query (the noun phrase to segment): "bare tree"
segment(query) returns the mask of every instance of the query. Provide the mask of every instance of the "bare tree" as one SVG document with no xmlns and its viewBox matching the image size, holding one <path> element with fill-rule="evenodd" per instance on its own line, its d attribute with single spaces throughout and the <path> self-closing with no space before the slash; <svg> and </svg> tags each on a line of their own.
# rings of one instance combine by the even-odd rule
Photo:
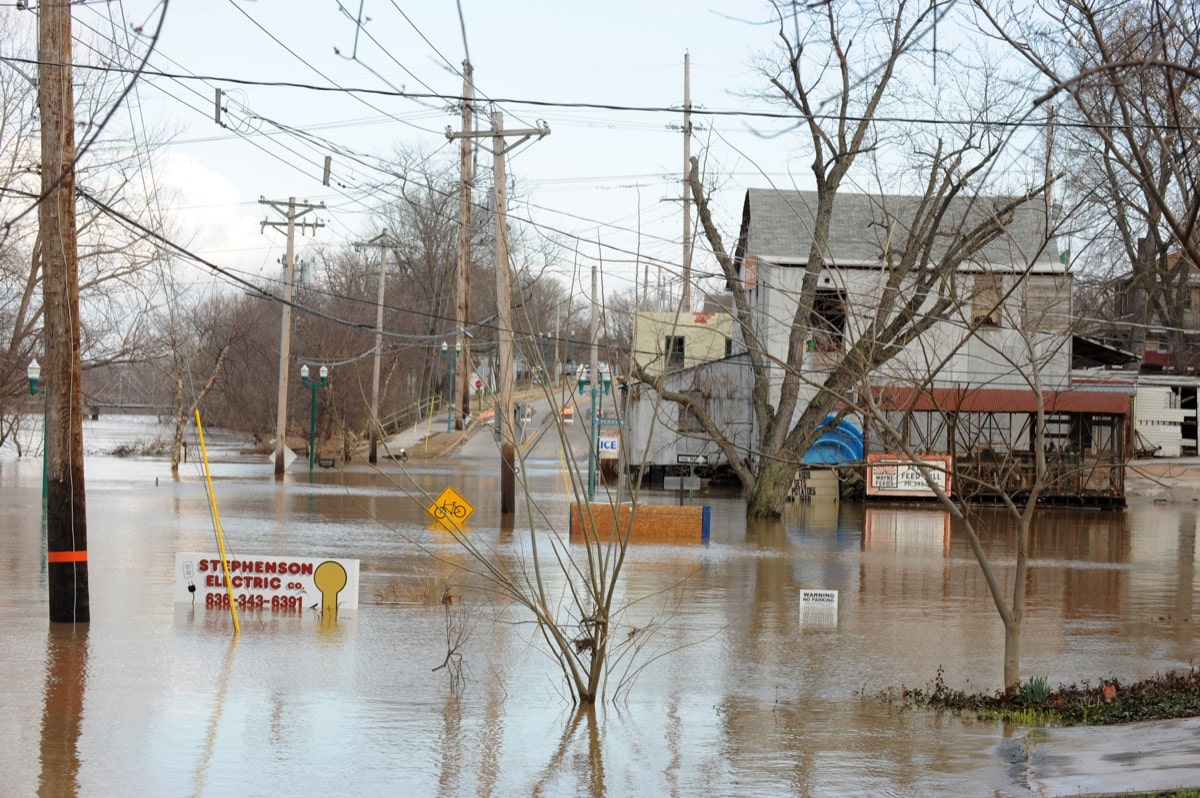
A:
<svg viewBox="0 0 1200 798">
<path fill-rule="evenodd" d="M 147 229 L 130 221 L 146 211 L 161 229 L 164 213 L 156 203 L 161 194 L 148 166 L 160 144 L 161 134 L 153 130 L 125 131 L 114 120 L 101 130 L 100 124 L 119 97 L 127 76 L 120 72 L 80 71 L 77 75 L 76 116 L 80 130 L 79 162 L 75 165 L 78 202 L 77 218 L 81 338 L 85 368 L 133 361 L 144 348 L 151 304 L 145 286 L 157 276 L 148 268 L 160 262 L 159 250 L 148 240 Z M 39 354 L 42 329 L 41 256 L 35 209 L 39 194 L 36 93 L 31 74 L 16 60 L 0 63 L 0 336 L 5 341 L 0 356 L 0 420 L 0 444 L 15 418 L 10 401 L 27 393 L 24 376 L 27 364 Z M 0 36 L 6 43 L 6 56 L 19 58 L 30 51 L 33 31 L 19 16 L 7 15 L 0 22 Z M 91 57 L 81 51 L 81 59 L 104 57 L 95 49 Z"/>
<path fill-rule="evenodd" d="M 787 319 L 764 319 L 753 313 L 742 271 L 747 252 L 729 250 L 714 222 L 698 161 L 690 172 L 700 225 L 731 290 L 737 327 L 750 364 L 755 437 L 752 452 L 741 451 L 693 395 L 665 389 L 663 378 L 648 378 L 662 397 L 681 405 L 721 448 L 748 495 L 750 516 L 779 516 L 797 463 L 819 433 L 822 419 L 859 385 L 863 375 L 894 357 L 948 314 L 957 302 L 949 290 L 951 274 L 1002 235 L 1014 217 L 1045 188 L 1039 184 L 1016 191 L 994 207 L 972 204 L 1010 140 L 994 121 L 1012 101 L 983 73 L 981 83 L 989 92 L 989 102 L 964 121 L 929 132 L 916 127 L 888 129 L 877 115 L 891 104 L 914 99 L 905 95 L 906 81 L 899 79 L 947 5 L 903 2 L 895 9 L 839 4 L 777 7 L 781 66 L 767 76 L 776 94 L 797 116 L 813 155 L 812 174 L 816 186 L 814 207 L 796 210 L 795 224 L 806 231 L 811 242 L 792 316 Z M 808 342 L 813 339 L 818 277 L 837 256 L 829 244 L 836 200 L 860 158 L 876 175 L 877 186 L 890 182 L 912 186 L 915 192 L 899 207 L 880 207 L 878 257 L 886 275 L 873 306 L 861 302 L 854 309 L 864 317 L 844 346 L 844 356 L 825 373 L 806 373 L 803 363 Z M 887 135 L 906 148 L 910 163 L 907 171 L 883 164 L 879 153 Z M 786 352 L 772 359 L 765 344 L 769 324 L 786 329 Z"/>
<path fill-rule="evenodd" d="M 965 332 L 955 350 L 969 346 L 987 349 L 991 356 L 1023 381 L 1025 402 L 1021 407 L 995 405 L 985 412 L 964 412 L 952 391 L 937 391 L 935 375 L 948 365 L 948 360 L 926 361 L 904 371 L 913 377 L 904 382 L 898 369 L 891 369 L 889 380 L 861 393 L 858 408 L 884 451 L 902 453 L 912 464 L 917 464 L 930 489 L 956 522 L 955 530 L 968 540 L 1004 628 L 1003 673 L 1005 691 L 1011 695 L 1020 691 L 1021 633 L 1025 615 L 1031 541 L 1043 497 L 1070 493 L 1092 481 L 1088 475 L 1099 467 L 1107 479 L 1124 467 L 1120 447 L 1089 462 L 1073 437 L 1086 416 L 1064 416 L 1056 401 L 1066 384 L 1067 357 L 1074 324 L 1069 319 L 1071 287 L 1069 278 L 1026 274 L 999 298 L 994 311 L 1010 335 L 1003 338 L 975 334 L 968 323 L 972 302 L 965 302 L 957 309 Z M 992 560 L 983 544 L 984 536 L 999 524 L 1016 529 L 1013 560 Z M 925 456 L 937 447 L 940 440 L 951 465 L 939 467 Z M 914 411 L 919 396 L 932 406 Z M 896 402 L 897 391 L 913 398 Z M 1002 579 L 1006 569 L 1010 575 L 1007 587 Z M 997 502 L 1003 512 L 993 512 Z"/>
<path fill-rule="evenodd" d="M 1165 330 L 1167 348 L 1180 368 L 1195 361 L 1198 353 L 1190 331 L 1195 327 L 1194 296 L 1200 263 L 1200 12 L 1195 3 L 1151 0 L 1114 4 L 1074 0 L 1051 0 L 1018 11 L 978 0 L 986 32 L 999 37 L 1041 75 L 1045 91 L 1035 102 L 1054 108 L 1060 161 L 1065 166 L 1064 197 L 1081 208 L 1079 214 L 1103 248 L 1095 260 L 1109 259 L 1123 279 L 1110 281 L 1110 303 L 1115 296 L 1127 324 L 1122 342 L 1141 350 L 1148 324 Z"/>
<path fill-rule="evenodd" d="M 181 307 L 180 298 L 160 316 L 158 340 L 166 351 L 160 361 L 164 382 L 173 386 L 174 430 L 170 451 L 171 472 L 178 472 L 185 433 L 194 416 L 194 411 L 203 405 L 207 396 L 223 377 L 224 364 L 232 348 L 247 335 L 246 318 L 237 313 L 236 301 L 233 297 L 209 294 L 190 296 L 188 307 Z"/>
</svg>

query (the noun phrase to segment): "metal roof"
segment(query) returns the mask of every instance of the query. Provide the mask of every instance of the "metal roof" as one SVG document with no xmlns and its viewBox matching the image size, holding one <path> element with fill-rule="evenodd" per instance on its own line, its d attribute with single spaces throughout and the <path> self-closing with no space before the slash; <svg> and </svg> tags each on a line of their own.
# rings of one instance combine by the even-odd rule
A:
<svg viewBox="0 0 1200 798">
<path fill-rule="evenodd" d="M 905 242 L 922 197 L 901 195 L 870 195 L 840 192 L 835 196 L 826 257 L 832 266 L 879 265 L 889 235 L 896 249 Z M 738 255 L 755 256 L 768 262 L 802 264 L 808 261 L 812 244 L 812 223 L 817 209 L 817 192 L 753 189 L 747 189 Z M 1032 199 L 1017 207 L 1006 233 L 987 243 L 964 267 L 974 261 L 980 268 L 1005 269 L 1015 266 L 1022 271 L 1032 263 L 1039 272 L 1064 272 L 1055 240 L 1046 241 L 1045 202 Z M 954 232 L 981 222 L 1016 198 L 973 196 L 954 200 L 936 236 L 932 256 L 937 259 L 960 240 Z"/>
</svg>

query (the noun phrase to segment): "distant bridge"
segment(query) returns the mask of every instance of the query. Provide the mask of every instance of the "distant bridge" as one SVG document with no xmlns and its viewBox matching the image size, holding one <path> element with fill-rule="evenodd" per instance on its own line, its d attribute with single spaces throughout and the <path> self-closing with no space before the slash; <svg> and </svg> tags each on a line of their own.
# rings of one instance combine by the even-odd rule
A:
<svg viewBox="0 0 1200 798">
<path fill-rule="evenodd" d="M 93 419 L 99 418 L 102 414 L 174 416 L 176 408 L 170 405 L 165 405 L 115 400 L 106 400 L 84 395 L 83 402 L 86 413 Z"/>
</svg>

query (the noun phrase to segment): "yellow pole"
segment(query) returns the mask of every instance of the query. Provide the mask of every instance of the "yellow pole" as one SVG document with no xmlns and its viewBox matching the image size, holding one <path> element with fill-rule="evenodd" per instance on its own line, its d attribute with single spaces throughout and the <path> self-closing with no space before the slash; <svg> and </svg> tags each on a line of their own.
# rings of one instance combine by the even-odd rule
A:
<svg viewBox="0 0 1200 798">
<path fill-rule="evenodd" d="M 231 578 L 224 539 L 212 484 L 199 410 L 197 408 L 194 412 L 206 482 L 207 489 L 217 537 L 229 603 L 234 626 L 235 637 L 240 634 L 240 625 L 236 608 L 236 602 L 232 589 Z"/>
</svg>

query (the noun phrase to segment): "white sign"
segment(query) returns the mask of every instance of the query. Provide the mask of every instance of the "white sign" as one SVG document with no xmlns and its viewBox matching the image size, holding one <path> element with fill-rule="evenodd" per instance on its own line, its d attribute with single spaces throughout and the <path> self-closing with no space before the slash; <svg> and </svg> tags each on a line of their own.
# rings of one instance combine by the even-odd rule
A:
<svg viewBox="0 0 1200 798">
<path fill-rule="evenodd" d="M 611 459 L 619 459 L 619 447 L 620 439 L 616 437 L 602 437 L 598 439 L 598 444 L 600 459 L 604 460 Z"/>
<path fill-rule="evenodd" d="M 247 610 L 277 613 L 301 613 L 308 609 L 320 609 L 333 603 L 339 611 L 357 609 L 359 586 L 359 560 L 258 555 L 240 555 L 229 559 L 229 583 L 239 611 Z M 174 602 L 197 604 L 207 609 L 228 610 L 230 600 L 220 554 L 176 553 Z"/>
<path fill-rule="evenodd" d="M 686 490 L 697 491 L 701 489 L 701 479 L 698 477 L 664 477 L 664 490 Z"/>
<path fill-rule="evenodd" d="M 836 628 L 838 623 L 838 590 L 801 590 L 800 601 L 800 623 L 806 627 L 815 628 Z"/>
<path fill-rule="evenodd" d="M 910 461 L 883 454 L 868 455 L 868 476 L 866 490 L 868 496 L 936 496 L 935 491 L 929 486 L 931 482 L 945 493 L 950 493 L 952 487 L 950 478 L 951 462 L 949 456 L 929 455 L 920 458 L 919 462 Z"/>
<path fill-rule="evenodd" d="M 801 610 L 818 609 L 828 609 L 836 611 L 838 604 L 838 591 L 834 590 L 806 590 L 801 590 L 800 597 Z"/>
<path fill-rule="evenodd" d="M 683 464 L 702 465 L 707 463 L 707 459 L 705 455 L 701 454 L 695 454 L 679 453 L 677 456 L 677 464 Z"/>
</svg>

